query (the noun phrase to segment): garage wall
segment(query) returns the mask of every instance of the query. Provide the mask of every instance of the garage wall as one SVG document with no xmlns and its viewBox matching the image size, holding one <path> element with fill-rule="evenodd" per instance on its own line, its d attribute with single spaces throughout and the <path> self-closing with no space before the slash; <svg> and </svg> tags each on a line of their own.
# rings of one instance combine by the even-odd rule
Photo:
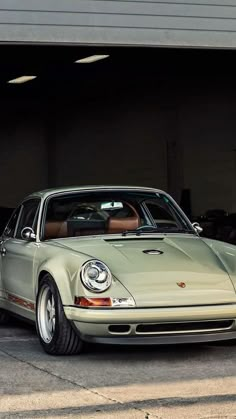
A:
<svg viewBox="0 0 236 419">
<path fill-rule="evenodd" d="M 236 47 L 236 6 L 234 0 L 134 0 L 114 0 L 110 1 L 92 0 L 39 0 L 0 0 L 0 42 L 31 42 L 72 43 L 106 45 L 112 44 L 121 45 L 144 45 L 222 47 Z"/>
<path fill-rule="evenodd" d="M 231 212 L 236 212 L 236 191 L 235 187 L 236 179 L 236 156 L 235 152 L 236 146 L 236 101 L 225 95 L 214 97 L 212 93 L 211 99 L 204 97 L 204 96 L 188 100 L 186 104 L 181 106 L 179 116 L 180 121 L 179 126 L 182 143 L 184 170 L 184 186 L 191 189 L 193 211 L 195 215 L 203 214 L 207 209 L 221 208 Z"/>
<path fill-rule="evenodd" d="M 133 100 L 129 103 L 126 97 L 122 99 L 105 103 L 84 104 L 83 108 L 69 109 L 68 114 L 60 114 L 57 118 L 57 128 L 50 146 L 51 150 L 51 176 L 50 181 L 51 185 L 86 184 L 122 184 L 154 186 L 159 185 L 160 188 L 167 188 L 166 146 L 160 109 L 150 104 Z"/>
<path fill-rule="evenodd" d="M 226 88 L 218 92 L 213 88 L 213 92 L 204 85 L 192 94 L 185 91 L 183 96 L 179 96 L 174 106 L 160 106 L 163 99 L 160 90 L 156 100 L 150 100 L 148 93 L 146 99 L 139 102 L 135 98 L 129 102 L 120 99 L 107 104 L 97 103 L 86 105 L 73 111 L 69 109 L 68 114 L 58 114 L 57 125 L 54 141 L 51 145 L 53 154 L 50 181 L 52 185 L 84 184 L 127 184 L 151 186 L 167 190 L 179 203 L 182 189 L 191 189 L 193 215 L 199 215 L 212 208 L 222 208 L 230 212 L 236 212 L 236 107 L 236 101 Z"/>
<path fill-rule="evenodd" d="M 40 121 L 37 117 L 31 117 L 28 111 L 22 112 L 22 109 L 14 110 L 12 106 L 7 113 L 1 112 L 0 137 L 0 206 L 4 206 L 13 207 L 28 194 L 36 190 L 44 188 L 47 184 L 47 150 L 44 129 Z"/>
<path fill-rule="evenodd" d="M 67 102 L 58 100 L 45 107 L 40 103 L 38 110 L 31 101 L 24 109 L 22 100 L 18 108 L 10 102 L 1 110 L 0 141 L 0 205 L 13 206 L 28 193 L 51 186 L 93 184 L 127 184 L 152 186 L 168 190 L 179 202 L 181 190 L 188 187 L 191 191 L 193 215 L 198 215 L 211 208 L 222 208 L 236 213 L 236 99 L 235 88 L 228 82 L 228 87 L 220 88 L 220 84 L 208 83 L 190 88 L 183 82 L 177 81 L 178 90 L 174 92 L 174 87 L 169 80 L 150 92 L 144 85 L 143 90 L 128 91 L 94 100 Z M 170 94 L 166 95 L 168 85 Z"/>
</svg>

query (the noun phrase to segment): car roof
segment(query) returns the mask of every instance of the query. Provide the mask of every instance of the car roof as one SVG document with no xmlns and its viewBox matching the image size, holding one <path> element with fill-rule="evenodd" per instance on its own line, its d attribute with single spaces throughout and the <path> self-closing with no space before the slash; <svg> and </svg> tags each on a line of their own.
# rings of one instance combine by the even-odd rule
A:
<svg viewBox="0 0 236 419">
<path fill-rule="evenodd" d="M 113 191 L 117 190 L 118 191 L 132 191 L 147 192 L 164 193 L 162 190 L 154 188 L 149 187 L 129 186 L 107 185 L 89 185 L 87 186 L 79 186 L 61 187 L 48 189 L 32 193 L 32 194 L 27 197 L 28 198 L 26 199 L 39 197 L 44 199 L 52 195 L 64 193 L 90 191 L 90 192 L 95 191 Z"/>
</svg>

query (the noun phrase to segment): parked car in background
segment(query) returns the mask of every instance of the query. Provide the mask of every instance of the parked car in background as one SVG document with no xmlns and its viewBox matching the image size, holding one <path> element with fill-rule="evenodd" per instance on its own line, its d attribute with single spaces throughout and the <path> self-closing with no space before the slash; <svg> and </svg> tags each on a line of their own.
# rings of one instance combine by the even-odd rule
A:
<svg viewBox="0 0 236 419">
<path fill-rule="evenodd" d="M 5 323 L 9 312 L 36 322 L 38 336 L 42 346 L 47 353 L 54 355 L 76 354 L 82 351 L 86 341 L 111 344 L 138 344 L 142 345 L 216 341 L 236 338 L 236 247 L 222 242 L 203 238 L 198 234 L 201 230 L 197 223 L 192 224 L 180 208 L 169 195 L 162 191 L 152 188 L 101 186 L 97 187 L 64 188 L 37 192 L 28 197 L 16 208 L 1 237 L 0 254 L 0 320 Z"/>
<path fill-rule="evenodd" d="M 228 213 L 228 212 L 222 209 L 214 209 L 208 210 L 205 214 L 195 218 L 194 220 L 200 223 L 203 229 L 203 233 L 202 234 L 204 237 L 211 238 L 229 243 L 236 244 L 236 214 L 232 213 Z"/>
</svg>

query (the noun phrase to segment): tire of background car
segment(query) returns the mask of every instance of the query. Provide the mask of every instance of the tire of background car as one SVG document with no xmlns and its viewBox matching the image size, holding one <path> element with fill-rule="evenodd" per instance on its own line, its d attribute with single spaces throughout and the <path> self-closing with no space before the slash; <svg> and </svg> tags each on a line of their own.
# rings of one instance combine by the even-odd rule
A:
<svg viewBox="0 0 236 419">
<path fill-rule="evenodd" d="M 58 289 L 54 280 L 51 275 L 46 274 L 40 282 L 36 302 L 36 323 L 37 331 L 41 345 L 48 354 L 53 355 L 73 355 L 82 352 L 84 346 L 84 342 L 80 338 L 74 329 L 70 321 L 66 318 Z"/>
<path fill-rule="evenodd" d="M 8 313 L 1 309 L 0 310 L 0 325 L 2 325 L 8 323 L 9 319 L 9 315 Z"/>
</svg>

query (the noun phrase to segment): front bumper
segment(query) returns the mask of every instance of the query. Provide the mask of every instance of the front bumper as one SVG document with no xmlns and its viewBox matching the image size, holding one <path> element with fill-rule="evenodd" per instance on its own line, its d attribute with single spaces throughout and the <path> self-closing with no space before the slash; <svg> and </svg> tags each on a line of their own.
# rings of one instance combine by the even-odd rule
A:
<svg viewBox="0 0 236 419">
<path fill-rule="evenodd" d="M 181 307 L 149 308 L 138 309 L 138 308 L 121 309 L 99 308 L 90 309 L 75 307 L 64 307 L 66 317 L 74 323 L 78 333 L 84 341 L 111 344 L 145 345 L 162 344 L 170 344 L 219 341 L 232 339 L 236 339 L 236 304 L 226 304 L 224 305 Z M 162 327 L 169 324 L 173 325 L 173 330 L 163 331 L 139 332 L 139 327 L 156 325 Z M 191 328 L 201 321 L 204 326 L 208 321 L 212 322 L 209 330 L 200 326 Z M 224 327 L 219 327 L 219 322 L 225 322 L 230 321 L 230 326 Z M 119 327 L 114 331 L 114 326 L 127 326 L 127 330 L 118 331 Z M 181 330 L 183 322 L 191 326 L 186 330 Z"/>
<path fill-rule="evenodd" d="M 112 337 L 102 336 L 92 336 L 81 333 L 78 329 L 78 333 L 83 341 L 90 343 L 117 345 L 158 345 L 181 344 L 202 343 L 222 341 L 232 340 L 236 340 L 236 331 L 232 332 L 211 333 L 197 334 L 192 335 L 190 334 L 180 335 L 158 336 L 147 337 L 133 336 Z"/>
</svg>

